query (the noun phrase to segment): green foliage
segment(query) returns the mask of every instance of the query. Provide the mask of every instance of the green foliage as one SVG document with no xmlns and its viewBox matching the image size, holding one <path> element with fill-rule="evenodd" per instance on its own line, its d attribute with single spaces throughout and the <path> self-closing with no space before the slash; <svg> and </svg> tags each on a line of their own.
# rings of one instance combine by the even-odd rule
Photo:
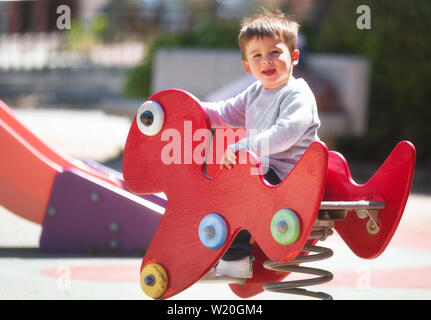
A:
<svg viewBox="0 0 431 320">
<path fill-rule="evenodd" d="M 106 32 L 108 22 L 107 18 L 103 15 L 97 15 L 91 22 L 89 26 L 85 27 L 81 19 L 73 19 L 71 23 L 71 27 L 68 31 L 68 45 L 70 49 L 74 50 L 83 51 L 91 49 L 92 47 L 101 42 Z"/>
<path fill-rule="evenodd" d="M 334 0 L 320 18 L 320 24 L 305 28 L 310 51 L 353 54 L 363 55 L 369 58 L 372 66 L 369 107 L 369 129 L 366 137 L 359 139 L 346 138 L 339 141 L 340 151 L 348 153 L 359 159 L 382 160 L 390 149 L 400 140 L 411 140 L 418 150 L 418 162 L 424 163 L 431 161 L 431 126 L 429 122 L 431 118 L 431 64 L 430 60 L 431 54 L 430 36 L 431 28 L 431 2 L 426 0 L 369 1 L 363 0 L 358 1 Z M 356 19 L 360 16 L 356 12 L 356 8 L 363 3 L 371 8 L 371 30 L 359 30 L 356 26 Z"/>
<path fill-rule="evenodd" d="M 94 35 L 96 38 L 101 39 L 103 38 L 108 26 L 108 18 L 104 15 L 98 15 L 91 21 L 90 28 L 90 33 Z"/>
<path fill-rule="evenodd" d="M 152 41 L 142 62 L 137 66 L 129 71 L 125 84 L 124 91 L 127 96 L 138 98 L 144 98 L 149 96 L 152 70 L 152 65 L 155 53 L 159 47 L 195 47 L 218 48 L 237 48 L 237 37 L 239 26 L 236 22 L 222 23 L 215 21 L 205 25 L 194 32 L 177 34 L 171 34 L 163 33 L 159 35 Z"/>
</svg>

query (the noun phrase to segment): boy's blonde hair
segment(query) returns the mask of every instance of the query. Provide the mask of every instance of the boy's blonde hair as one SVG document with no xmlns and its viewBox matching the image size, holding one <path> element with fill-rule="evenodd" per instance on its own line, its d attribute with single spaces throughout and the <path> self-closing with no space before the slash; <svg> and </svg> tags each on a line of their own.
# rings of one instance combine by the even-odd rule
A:
<svg viewBox="0 0 431 320">
<path fill-rule="evenodd" d="M 246 46 L 249 41 L 256 37 L 258 38 L 269 37 L 280 40 L 286 45 L 291 53 L 297 48 L 297 41 L 299 26 L 299 24 L 289 19 L 279 10 L 271 11 L 264 9 L 263 12 L 252 17 L 244 19 L 242 22 L 241 29 L 238 37 L 238 41 L 243 60 L 246 60 Z"/>
</svg>

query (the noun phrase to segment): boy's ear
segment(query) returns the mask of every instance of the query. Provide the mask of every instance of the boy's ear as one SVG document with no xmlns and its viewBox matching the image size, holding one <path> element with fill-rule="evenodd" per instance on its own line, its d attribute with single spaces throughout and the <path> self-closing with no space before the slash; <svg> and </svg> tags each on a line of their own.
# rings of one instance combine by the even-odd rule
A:
<svg viewBox="0 0 431 320">
<path fill-rule="evenodd" d="M 300 50 L 296 49 L 292 52 L 291 57 L 292 65 L 295 66 L 299 63 Z"/>
<path fill-rule="evenodd" d="M 242 60 L 243 65 L 245 69 L 248 74 L 252 74 L 252 72 L 249 64 L 246 60 Z"/>
</svg>

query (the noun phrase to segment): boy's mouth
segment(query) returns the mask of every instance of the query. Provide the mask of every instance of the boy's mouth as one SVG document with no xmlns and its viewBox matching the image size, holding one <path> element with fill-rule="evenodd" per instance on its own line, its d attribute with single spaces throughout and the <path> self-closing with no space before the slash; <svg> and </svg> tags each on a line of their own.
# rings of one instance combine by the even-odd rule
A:
<svg viewBox="0 0 431 320">
<path fill-rule="evenodd" d="M 272 76 L 276 71 L 275 67 L 274 69 L 271 69 L 263 70 L 262 73 L 267 76 Z"/>
</svg>

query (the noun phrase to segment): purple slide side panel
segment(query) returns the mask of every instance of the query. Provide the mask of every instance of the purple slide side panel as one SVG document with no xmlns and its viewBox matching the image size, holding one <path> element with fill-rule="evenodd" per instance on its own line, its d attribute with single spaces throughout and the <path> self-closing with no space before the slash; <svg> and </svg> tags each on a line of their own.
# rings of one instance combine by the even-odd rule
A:
<svg viewBox="0 0 431 320">
<path fill-rule="evenodd" d="M 94 254 L 143 255 L 148 247 L 158 226 L 165 208 L 129 192 L 73 170 L 67 170 L 57 175 L 53 187 L 50 200 L 45 215 L 40 242 L 40 248 L 42 252 L 53 253 L 63 253 L 80 254 L 85 253 Z"/>
<path fill-rule="evenodd" d="M 157 196 L 157 195 L 150 194 L 148 195 L 139 195 L 140 197 L 149 201 L 155 204 L 164 208 L 165 208 L 167 204 L 167 200 L 166 200 L 162 198 Z"/>
<path fill-rule="evenodd" d="M 95 161 L 89 160 L 85 160 L 84 163 L 93 168 L 100 171 L 113 176 L 120 181 L 122 181 L 123 189 L 127 190 L 127 191 L 131 192 L 127 187 L 125 183 L 123 178 L 122 173 L 105 165 Z M 168 202 L 164 199 L 152 194 L 147 194 L 149 195 L 141 195 L 139 196 L 158 205 L 164 207 L 166 207 L 167 203 Z"/>
</svg>

